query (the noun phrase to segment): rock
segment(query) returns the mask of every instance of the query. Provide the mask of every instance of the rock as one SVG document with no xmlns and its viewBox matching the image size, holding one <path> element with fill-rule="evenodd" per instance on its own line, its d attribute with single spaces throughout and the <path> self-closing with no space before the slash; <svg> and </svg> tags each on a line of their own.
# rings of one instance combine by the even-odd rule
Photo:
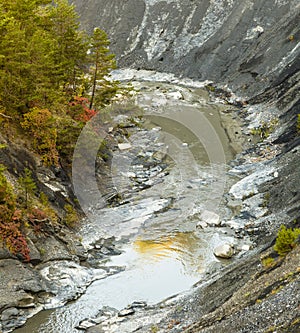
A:
<svg viewBox="0 0 300 333">
<path fill-rule="evenodd" d="M 35 244 L 35 245 L 39 250 L 40 253 L 42 253 L 42 258 L 45 263 L 45 261 L 62 260 L 71 260 L 72 258 L 71 254 L 70 254 L 65 245 L 61 242 L 60 242 L 52 236 L 51 237 L 45 238 L 40 238 Z"/>
<path fill-rule="evenodd" d="M 231 220 L 226 222 L 225 221 L 225 225 L 229 227 L 234 230 L 239 230 L 243 228 L 243 226 L 237 222 Z"/>
<path fill-rule="evenodd" d="M 130 143 L 120 143 L 119 142 L 118 147 L 121 151 L 130 149 L 132 146 Z"/>
<path fill-rule="evenodd" d="M 259 26 L 253 27 L 255 28 L 250 29 L 247 31 L 247 35 L 245 39 L 247 40 L 257 38 L 261 35 L 264 31 L 263 27 L 262 27 L 258 25 Z"/>
<path fill-rule="evenodd" d="M 87 329 L 92 327 L 96 325 L 97 324 L 94 320 L 90 319 L 85 319 L 81 321 L 80 322 L 78 326 L 76 326 L 76 329 L 83 330 L 87 330 Z"/>
<path fill-rule="evenodd" d="M 209 226 L 208 225 L 207 223 L 203 221 L 199 221 L 197 224 L 197 227 L 199 227 L 203 229 L 204 229 Z"/>
<path fill-rule="evenodd" d="M 40 252 L 36 247 L 33 242 L 30 239 L 27 241 L 30 252 L 30 261 L 33 265 L 37 265 L 38 264 L 42 261 L 41 258 Z"/>
<path fill-rule="evenodd" d="M 113 127 L 109 127 L 108 129 L 108 133 L 112 133 L 114 128 Z"/>
<path fill-rule="evenodd" d="M 118 315 L 119 317 L 123 317 L 127 316 L 132 315 L 136 312 L 135 311 L 134 309 L 130 307 L 131 308 L 122 309 L 124 310 L 119 311 Z"/>
<path fill-rule="evenodd" d="M 251 247 L 251 246 L 247 244 L 243 244 L 245 245 L 242 245 L 240 249 L 243 251 L 249 251 Z"/>
<path fill-rule="evenodd" d="M 17 317 L 19 314 L 19 310 L 17 308 L 13 307 L 9 308 L 5 310 L 1 313 L 1 320 L 3 321 L 7 321 L 12 319 L 13 318 Z"/>
<path fill-rule="evenodd" d="M 217 257 L 228 259 L 233 257 L 232 256 L 234 255 L 234 248 L 232 244 L 225 243 L 225 244 L 220 245 L 215 248 L 214 251 L 214 255 Z"/>
<path fill-rule="evenodd" d="M 143 308 L 147 306 L 147 303 L 144 301 L 135 301 L 128 307 L 133 308 Z"/>
<path fill-rule="evenodd" d="M 166 94 L 167 97 L 173 99 L 182 100 L 184 99 L 182 94 L 180 93 L 182 92 L 176 91 L 172 92 L 170 92 Z"/>
<path fill-rule="evenodd" d="M 14 307 L 18 304 L 18 302 L 28 297 L 28 292 L 37 293 L 44 290 L 39 276 L 29 265 L 24 265 L 17 260 L 9 259 L 0 260 L 0 309 Z"/>
<path fill-rule="evenodd" d="M 35 300 L 33 296 L 29 295 L 27 296 L 22 299 L 18 301 L 18 303 L 17 307 L 20 308 L 34 308 L 35 306 L 34 300 L 35 302 Z"/>
<path fill-rule="evenodd" d="M 201 214 L 200 219 L 201 217 L 202 222 L 203 222 L 210 226 L 217 226 L 221 224 L 221 223 L 219 215 L 213 212 L 206 210 L 204 210 Z"/>
<path fill-rule="evenodd" d="M 232 198 L 228 199 L 227 204 L 228 206 L 232 211 L 234 215 L 238 215 L 242 207 L 242 200 L 240 199 L 230 199 Z"/>
</svg>

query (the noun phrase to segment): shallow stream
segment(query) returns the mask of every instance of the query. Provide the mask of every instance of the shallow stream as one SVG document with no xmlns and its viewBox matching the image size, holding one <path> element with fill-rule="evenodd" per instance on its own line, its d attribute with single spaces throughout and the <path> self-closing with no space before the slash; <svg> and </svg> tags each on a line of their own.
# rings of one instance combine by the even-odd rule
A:
<svg viewBox="0 0 300 333">
<path fill-rule="evenodd" d="M 183 82 L 172 82 L 165 76 L 165 81 L 160 76 L 160 82 L 136 78 L 134 85 L 141 90 L 136 103 L 145 109 L 146 129 L 139 129 L 129 138 L 130 148 L 123 151 L 116 152 L 114 156 L 114 183 L 125 194 L 126 200 L 121 206 L 100 208 L 93 220 L 89 220 L 79 231 L 83 244 L 87 247 L 102 237 L 114 237 L 117 249 L 123 252 L 119 255 L 111 256 L 110 260 L 99 262 L 99 268 L 108 267 L 118 267 L 116 273 L 94 281 L 87 288 L 85 293 L 77 299 L 57 308 L 42 311 L 30 319 L 25 326 L 13 332 L 20 333 L 67 333 L 78 332 L 75 327 L 84 319 L 93 317 L 105 306 L 121 310 L 135 301 L 143 301 L 151 305 L 189 289 L 198 281 L 205 278 L 205 272 L 212 267 L 216 268 L 227 263 L 219 260 L 213 255 L 213 249 L 221 243 L 233 241 L 233 236 L 217 227 L 210 226 L 204 229 L 197 227 L 202 212 L 206 210 L 216 213 L 221 219 L 230 217 L 231 211 L 224 205 L 222 196 L 231 182 L 226 173 L 227 163 L 234 155 L 222 124 L 220 113 L 230 106 L 210 102 L 207 91 L 201 88 L 201 83 Z M 137 156 L 149 159 L 160 156 L 167 167 L 158 165 L 146 169 L 142 164 L 132 163 Z M 148 181 L 148 186 L 141 190 L 138 185 Z M 125 158 L 127 167 L 119 168 Z"/>
</svg>

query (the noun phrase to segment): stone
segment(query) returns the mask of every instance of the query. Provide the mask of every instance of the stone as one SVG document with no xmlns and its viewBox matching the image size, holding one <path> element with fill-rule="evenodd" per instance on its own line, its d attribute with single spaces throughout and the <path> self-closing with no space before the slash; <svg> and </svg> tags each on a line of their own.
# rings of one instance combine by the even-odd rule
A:
<svg viewBox="0 0 300 333">
<path fill-rule="evenodd" d="M 130 306 L 130 308 L 143 308 L 147 306 L 147 303 L 144 301 L 134 301 Z"/>
<path fill-rule="evenodd" d="M 25 297 L 18 301 L 18 303 L 17 307 L 20 308 L 34 308 L 35 306 L 34 300 L 35 302 L 35 300 L 33 296 L 29 295 Z"/>
<path fill-rule="evenodd" d="M 12 319 L 13 318 L 17 317 L 19 314 L 19 310 L 17 308 L 13 307 L 9 308 L 5 310 L 1 313 L 1 320 L 3 321 L 7 321 Z"/>
<path fill-rule="evenodd" d="M 203 221 L 199 221 L 197 224 L 197 227 L 199 227 L 203 229 L 209 226 L 208 225 L 207 223 Z"/>
<path fill-rule="evenodd" d="M 220 245 L 215 248 L 214 250 L 214 254 L 216 257 L 228 259 L 232 258 L 232 257 L 234 254 L 234 248 L 232 244 L 225 243 L 225 244 Z"/>
<path fill-rule="evenodd" d="M 242 229 L 241 223 L 240 225 L 238 222 L 236 222 L 231 220 L 226 222 L 225 221 L 225 225 L 229 227 L 234 230 L 237 230 Z"/>
<path fill-rule="evenodd" d="M 201 220 L 210 226 L 219 226 L 221 223 L 219 215 L 211 211 L 205 210 L 201 213 L 200 219 L 201 217 Z"/>
<path fill-rule="evenodd" d="M 249 251 L 251 247 L 249 247 L 251 246 L 247 244 L 243 244 L 241 247 L 241 250 L 244 251 Z"/>
<path fill-rule="evenodd" d="M 127 316 L 132 315 L 136 312 L 135 311 L 133 308 L 128 308 L 124 309 L 120 311 L 119 311 L 118 315 L 119 317 L 123 317 Z"/>
<path fill-rule="evenodd" d="M 30 261 L 33 265 L 37 265 L 38 264 L 42 261 L 41 257 L 40 252 L 36 247 L 33 242 L 29 239 L 27 242 L 30 252 Z"/>
<path fill-rule="evenodd" d="M 85 319 L 81 321 L 80 322 L 78 326 L 76 326 L 76 329 L 83 330 L 87 330 L 87 329 L 92 327 L 96 325 L 98 323 L 96 322 L 91 319 Z"/>
<path fill-rule="evenodd" d="M 130 149 L 132 146 L 130 143 L 120 143 L 119 142 L 118 147 L 121 151 Z"/>
<path fill-rule="evenodd" d="M 184 99 L 182 94 L 180 93 L 182 92 L 176 91 L 172 92 L 170 92 L 166 94 L 166 96 L 173 99 L 182 100 Z"/>
</svg>

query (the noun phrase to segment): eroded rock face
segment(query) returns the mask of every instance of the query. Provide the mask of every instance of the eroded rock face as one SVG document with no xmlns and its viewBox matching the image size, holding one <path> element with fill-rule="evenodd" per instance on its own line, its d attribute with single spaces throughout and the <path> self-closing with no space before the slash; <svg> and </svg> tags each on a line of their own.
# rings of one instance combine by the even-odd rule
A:
<svg viewBox="0 0 300 333">
<path fill-rule="evenodd" d="M 286 66 L 290 67 L 296 64 L 295 52 L 299 54 L 299 46 L 295 39 L 290 40 L 288 36 L 295 36 L 299 31 L 299 2 L 295 0 L 259 0 L 251 1 L 237 0 L 203 1 L 161 0 L 133 0 L 129 1 L 109 0 L 75 0 L 84 27 L 91 31 L 93 27 L 98 26 L 107 31 L 111 42 L 111 48 L 116 54 L 121 67 L 129 67 L 152 69 L 169 72 L 202 80 L 209 79 L 220 82 L 228 81 L 234 88 L 247 95 L 256 93 L 271 85 Z"/>
</svg>

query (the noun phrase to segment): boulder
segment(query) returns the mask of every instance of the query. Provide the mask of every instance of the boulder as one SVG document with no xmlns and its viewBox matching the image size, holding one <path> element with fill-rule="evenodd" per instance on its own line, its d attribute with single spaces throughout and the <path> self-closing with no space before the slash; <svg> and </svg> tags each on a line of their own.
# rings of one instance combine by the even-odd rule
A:
<svg viewBox="0 0 300 333">
<path fill-rule="evenodd" d="M 228 259 L 233 257 L 232 256 L 234 255 L 234 248 L 232 244 L 226 243 L 221 245 L 220 245 L 215 248 L 214 250 L 214 254 L 216 257 Z"/>
</svg>

